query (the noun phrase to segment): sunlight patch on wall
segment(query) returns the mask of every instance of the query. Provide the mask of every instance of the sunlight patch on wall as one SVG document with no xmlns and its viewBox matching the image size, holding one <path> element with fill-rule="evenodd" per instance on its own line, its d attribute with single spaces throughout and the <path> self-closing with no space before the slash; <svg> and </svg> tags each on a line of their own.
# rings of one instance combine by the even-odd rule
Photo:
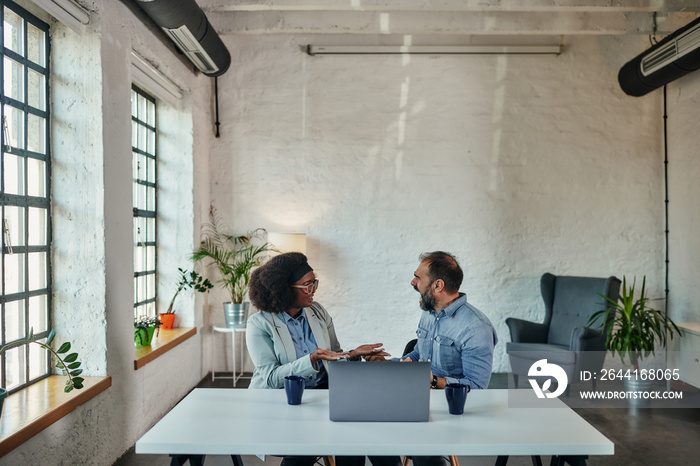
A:
<svg viewBox="0 0 700 466">
<path fill-rule="evenodd" d="M 502 124 L 505 100 L 505 79 L 507 71 L 507 57 L 503 56 L 498 56 L 496 60 L 495 80 L 496 86 L 494 90 L 494 95 L 492 111 L 492 122 L 494 127 L 491 152 L 492 156 L 492 167 L 497 167 L 500 157 L 502 133 Z M 495 192 L 498 188 L 498 170 L 492 168 L 492 173 L 490 185 L 490 191 Z"/>
<path fill-rule="evenodd" d="M 412 39 L 412 35 L 404 35 L 403 40 L 403 46 L 408 47 L 409 47 L 414 44 L 413 43 Z M 411 55 L 409 54 L 403 54 L 402 57 L 402 66 L 407 66 L 411 61 Z"/>
<path fill-rule="evenodd" d="M 401 178 L 402 169 L 404 154 L 402 150 L 401 150 L 397 152 L 395 159 L 395 179 L 398 180 Z"/>
<path fill-rule="evenodd" d="M 389 22 L 389 14 L 387 13 L 380 13 L 379 17 L 380 23 L 380 32 L 384 34 L 388 34 L 390 33 Z"/>
</svg>

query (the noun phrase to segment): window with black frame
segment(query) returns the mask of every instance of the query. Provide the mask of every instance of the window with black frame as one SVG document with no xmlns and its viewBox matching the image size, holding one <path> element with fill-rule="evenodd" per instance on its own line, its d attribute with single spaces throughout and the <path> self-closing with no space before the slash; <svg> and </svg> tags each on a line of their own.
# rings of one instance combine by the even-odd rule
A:
<svg viewBox="0 0 700 466">
<path fill-rule="evenodd" d="M 51 330 L 51 245 L 49 103 L 49 26 L 10 0 L 0 0 L 2 7 L 1 63 L 2 89 L 1 105 L 2 123 L 2 157 L 0 161 L 0 206 L 2 210 L 2 248 L 0 278 L 0 305 L 2 329 L 1 344 L 6 344 L 25 339 L 33 332 L 34 337 L 44 341 Z M 50 375 L 51 363 L 48 353 L 37 345 L 24 345 L 7 350 L 0 359 L 1 375 L 0 385 L 12 393 Z"/>
<path fill-rule="evenodd" d="M 156 238 L 157 216 L 156 151 L 156 100 L 134 85 L 131 92 L 132 126 L 133 184 L 134 240 L 134 317 L 156 316 Z"/>
</svg>

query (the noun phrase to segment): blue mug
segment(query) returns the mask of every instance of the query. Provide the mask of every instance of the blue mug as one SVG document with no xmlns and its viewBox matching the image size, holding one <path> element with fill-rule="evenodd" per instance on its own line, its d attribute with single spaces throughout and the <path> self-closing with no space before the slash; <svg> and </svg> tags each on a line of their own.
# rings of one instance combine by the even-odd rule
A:
<svg viewBox="0 0 700 466">
<path fill-rule="evenodd" d="M 470 387 L 466 385 L 457 383 L 451 383 L 445 385 L 445 394 L 448 405 L 449 413 L 455 415 L 459 415 L 463 414 L 467 395 L 470 390 Z"/>
<path fill-rule="evenodd" d="M 304 391 L 305 385 L 305 381 L 304 377 L 298 376 L 286 376 L 284 384 L 288 403 L 290 405 L 297 405 L 301 404 L 302 396 Z"/>
</svg>

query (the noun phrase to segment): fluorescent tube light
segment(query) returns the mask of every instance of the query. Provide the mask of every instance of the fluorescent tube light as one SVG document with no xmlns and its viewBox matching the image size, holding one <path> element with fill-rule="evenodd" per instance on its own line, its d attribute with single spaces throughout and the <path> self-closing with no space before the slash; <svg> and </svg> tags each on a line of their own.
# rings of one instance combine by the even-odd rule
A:
<svg viewBox="0 0 700 466">
<path fill-rule="evenodd" d="M 562 45 L 470 45 L 448 46 L 417 46 L 413 45 L 407 46 L 332 46 L 308 45 L 307 49 L 307 53 L 311 55 L 324 54 L 561 54 Z"/>
</svg>

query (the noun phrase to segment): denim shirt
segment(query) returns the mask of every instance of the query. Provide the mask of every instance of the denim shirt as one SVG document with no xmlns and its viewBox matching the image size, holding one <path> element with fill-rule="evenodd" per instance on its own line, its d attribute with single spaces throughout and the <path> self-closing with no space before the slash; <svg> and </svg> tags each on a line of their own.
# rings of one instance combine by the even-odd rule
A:
<svg viewBox="0 0 700 466">
<path fill-rule="evenodd" d="M 283 315 L 293 341 L 297 359 L 301 358 L 312 353 L 318 346 L 315 338 L 312 332 L 305 313 L 304 308 L 295 319 L 285 312 Z M 315 374 L 305 377 L 305 388 L 313 387 L 324 381 L 328 377 L 324 365 L 319 363 L 319 371 Z"/>
<path fill-rule="evenodd" d="M 438 312 L 432 310 L 423 312 L 416 332 L 418 340 L 415 350 L 403 357 L 409 357 L 414 361 L 430 361 L 433 374 L 446 379 L 447 383 L 460 383 L 468 385 L 473 389 L 484 389 L 488 387 L 491 374 L 494 347 L 498 340 L 496 332 L 488 318 L 479 310 L 467 303 L 466 295 L 460 292 L 460 297 L 446 308 Z"/>
</svg>

